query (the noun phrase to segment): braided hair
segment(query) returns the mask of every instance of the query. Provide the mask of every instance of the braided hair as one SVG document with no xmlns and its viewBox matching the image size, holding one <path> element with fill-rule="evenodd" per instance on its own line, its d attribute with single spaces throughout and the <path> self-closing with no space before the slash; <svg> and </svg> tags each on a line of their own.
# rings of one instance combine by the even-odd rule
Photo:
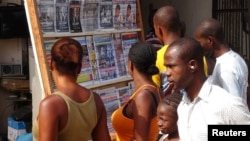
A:
<svg viewBox="0 0 250 141">
<path fill-rule="evenodd" d="M 79 66 L 81 66 L 82 62 L 83 54 L 83 50 L 81 44 L 76 40 L 68 37 L 64 37 L 56 41 L 53 46 L 51 52 L 51 60 L 55 62 L 55 66 L 59 73 L 64 74 L 76 75 L 76 71 Z"/>
<path fill-rule="evenodd" d="M 160 102 L 161 104 L 165 104 L 166 105 L 171 106 L 175 109 L 177 109 L 178 106 L 182 99 L 182 94 L 178 91 L 176 91 L 171 94 L 164 97 Z"/>
</svg>

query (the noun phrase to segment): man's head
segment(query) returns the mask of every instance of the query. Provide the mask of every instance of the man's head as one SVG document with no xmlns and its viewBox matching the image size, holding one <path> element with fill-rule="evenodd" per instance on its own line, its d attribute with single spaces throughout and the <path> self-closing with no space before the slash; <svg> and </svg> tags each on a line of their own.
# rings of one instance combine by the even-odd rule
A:
<svg viewBox="0 0 250 141">
<path fill-rule="evenodd" d="M 154 24 L 154 28 L 156 33 L 156 35 L 161 41 L 163 40 L 162 37 L 164 33 L 162 32 L 171 32 L 180 34 L 180 30 L 181 26 L 179 15 L 177 9 L 175 7 L 168 5 L 169 6 L 160 7 L 162 8 L 158 9 L 154 16 L 153 20 Z"/>
<path fill-rule="evenodd" d="M 211 56 L 214 54 L 214 50 L 216 47 L 217 43 L 225 42 L 224 41 L 224 36 L 223 29 L 220 23 L 216 20 L 211 18 L 207 18 L 207 19 L 202 20 L 198 26 L 197 27 L 195 31 L 195 35 L 194 35 L 196 40 L 200 43 L 204 50 L 205 55 Z"/>
<path fill-rule="evenodd" d="M 203 52 L 202 48 L 199 43 L 195 40 L 191 38 L 182 38 L 177 40 L 170 44 L 164 56 L 164 64 L 167 68 L 166 73 L 167 76 L 169 81 L 175 87 L 172 89 L 177 89 L 177 90 L 189 88 L 190 83 L 191 85 L 195 78 L 199 78 L 199 76 L 204 77 L 205 75 L 203 68 Z"/>
</svg>

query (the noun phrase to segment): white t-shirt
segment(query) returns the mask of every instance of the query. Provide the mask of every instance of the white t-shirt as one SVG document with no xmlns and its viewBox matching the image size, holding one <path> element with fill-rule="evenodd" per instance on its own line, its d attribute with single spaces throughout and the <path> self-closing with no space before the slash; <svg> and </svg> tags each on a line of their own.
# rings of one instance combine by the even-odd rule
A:
<svg viewBox="0 0 250 141">
<path fill-rule="evenodd" d="M 246 103 L 247 101 L 247 96 L 248 76 L 248 68 L 244 59 L 238 54 L 232 50 L 230 50 L 230 51 L 216 58 L 216 62 L 212 75 L 213 80 L 213 84 L 217 85 L 223 88 L 229 92 L 230 94 L 241 97 Z"/>
</svg>

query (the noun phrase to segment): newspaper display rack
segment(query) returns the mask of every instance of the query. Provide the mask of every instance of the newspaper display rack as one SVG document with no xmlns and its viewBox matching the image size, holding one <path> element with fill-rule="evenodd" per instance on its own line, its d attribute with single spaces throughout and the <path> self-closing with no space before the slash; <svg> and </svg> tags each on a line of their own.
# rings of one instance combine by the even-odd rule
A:
<svg viewBox="0 0 250 141">
<path fill-rule="evenodd" d="M 109 94 L 102 97 L 106 102 L 107 107 L 111 111 L 124 103 L 131 93 L 132 83 L 132 79 L 125 70 L 127 62 L 125 56 L 123 59 L 120 55 L 126 53 L 127 50 L 123 49 L 124 44 L 130 41 L 124 40 L 127 34 L 136 33 L 139 42 L 144 40 L 144 32 L 140 8 L 140 0 L 116 0 L 116 2 L 111 0 L 64 0 L 67 2 L 62 4 L 59 0 L 25 0 L 26 15 L 28 15 L 28 22 L 31 30 L 30 33 L 33 38 L 32 41 L 35 50 L 34 54 L 37 58 L 40 74 L 42 88 L 44 91 L 46 96 L 50 94 L 55 90 L 49 69 L 50 54 L 49 53 L 53 42 L 62 37 L 69 37 L 74 38 L 79 41 L 84 49 L 84 57 L 83 61 L 85 68 L 81 70 L 84 74 L 80 75 L 78 82 L 81 85 L 94 91 L 99 92 L 105 91 L 105 89 L 111 88 L 115 90 L 112 96 L 115 96 L 113 100 L 109 102 Z M 115 11 L 113 6 L 120 2 L 123 8 L 122 24 L 122 28 L 116 28 L 117 24 L 114 21 Z M 105 59 L 105 63 L 109 65 L 109 67 L 101 66 L 102 62 L 100 62 L 102 58 L 101 49 L 106 47 L 106 51 L 111 51 L 105 55 L 107 56 L 112 55 L 111 60 Z M 96 37 L 106 36 L 109 35 L 110 39 L 107 43 L 98 43 Z M 130 18 L 123 12 L 125 11 L 124 6 L 129 7 L 130 4 L 132 9 Z M 113 70 L 114 66 L 116 66 L 117 70 Z M 113 69 L 111 71 L 106 73 L 106 71 Z M 105 77 L 110 75 L 112 71 L 111 77 Z M 116 63 L 112 62 L 115 60 Z"/>
</svg>

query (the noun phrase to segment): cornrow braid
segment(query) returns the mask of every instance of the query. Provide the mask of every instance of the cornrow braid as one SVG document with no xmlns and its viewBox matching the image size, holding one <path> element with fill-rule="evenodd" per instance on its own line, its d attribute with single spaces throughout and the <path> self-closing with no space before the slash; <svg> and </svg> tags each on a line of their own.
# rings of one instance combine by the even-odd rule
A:
<svg viewBox="0 0 250 141">
<path fill-rule="evenodd" d="M 179 92 L 175 92 L 171 94 L 164 97 L 161 101 L 162 104 L 164 104 L 172 106 L 175 108 L 177 108 L 179 104 L 182 99 L 182 94 L 178 91 Z"/>
</svg>

